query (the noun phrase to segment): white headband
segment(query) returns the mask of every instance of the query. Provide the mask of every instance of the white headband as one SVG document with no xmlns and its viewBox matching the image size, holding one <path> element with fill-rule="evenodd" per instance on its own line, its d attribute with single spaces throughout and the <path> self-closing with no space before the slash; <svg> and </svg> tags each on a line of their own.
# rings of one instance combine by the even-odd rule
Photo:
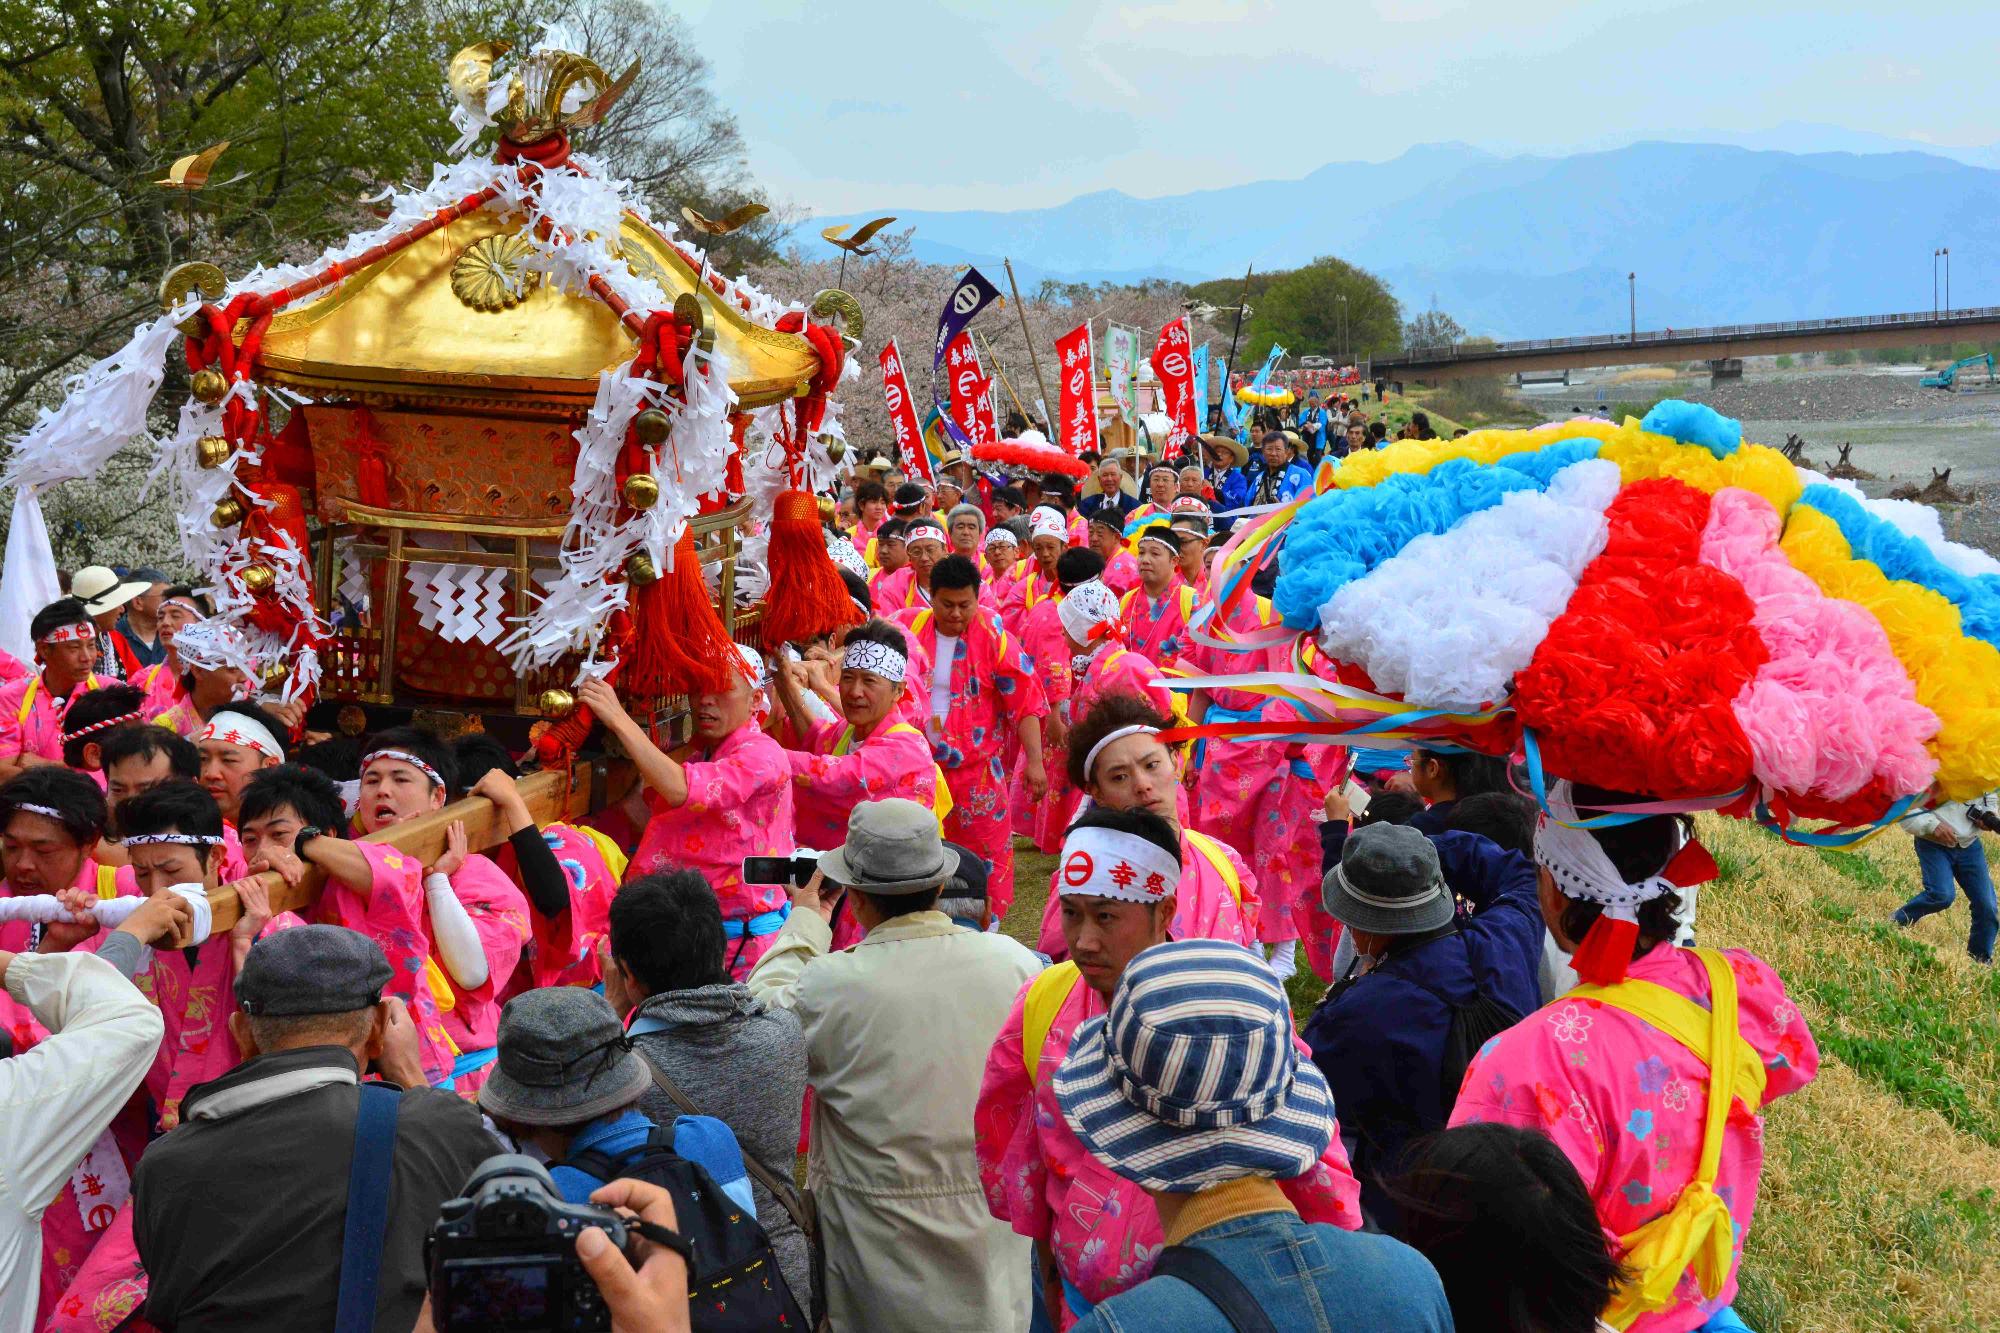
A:
<svg viewBox="0 0 2000 1333">
<path fill-rule="evenodd" d="M 755 690 L 761 691 L 769 686 L 771 678 L 769 668 L 763 656 L 754 649 L 738 643 L 735 647 L 743 666 L 744 672 Z"/>
<path fill-rule="evenodd" d="M 1074 828 L 1064 839 L 1058 876 L 1060 896 L 1089 896 L 1141 903 L 1154 903 L 1176 895 L 1181 873 L 1180 860 L 1143 837 L 1102 827 Z"/>
<path fill-rule="evenodd" d="M 1179 551 L 1179 541 L 1174 537 L 1171 527 L 1166 523 L 1154 523 L 1143 528 L 1137 538 L 1139 544 L 1151 541 L 1168 549 L 1170 553 L 1177 555 Z"/>
<path fill-rule="evenodd" d="M 1112 743 L 1136 735 L 1160 735 L 1160 728 L 1144 724 L 1133 724 L 1115 729 L 1097 741 L 1087 753 L 1084 768 L 1087 782 L 1092 775 L 1095 762 L 1103 751 Z"/>
<path fill-rule="evenodd" d="M 1059 540 L 1066 540 L 1068 531 L 1067 522 L 1061 511 L 1051 506 L 1038 506 L 1029 516 L 1031 539 L 1046 536 L 1053 537 Z"/>
<path fill-rule="evenodd" d="M 86 620 L 61 625 L 51 630 L 36 641 L 38 646 L 47 646 L 70 642 L 95 641 L 96 633 L 94 623 Z"/>
<path fill-rule="evenodd" d="M 903 539 L 907 547 L 925 539 L 935 541 L 942 545 L 948 545 L 948 537 L 944 528 L 934 521 L 924 520 L 908 524 Z"/>
<path fill-rule="evenodd" d="M 998 544 L 1004 544 L 1018 548 L 1018 539 L 1012 531 L 1005 527 L 994 527 L 987 531 L 984 538 L 984 546 L 992 546 Z"/>
<path fill-rule="evenodd" d="M 219 712 L 205 726 L 197 738 L 197 742 L 212 740 L 251 749 L 282 763 L 286 756 L 284 747 L 269 729 L 254 717 L 234 712 Z"/>
<path fill-rule="evenodd" d="M 174 845 L 200 847 L 219 845 L 224 842 L 224 838 L 206 835 L 185 834 L 175 832 L 135 835 L 124 838 L 121 845 L 128 847 L 159 845 Z"/>
<path fill-rule="evenodd" d="M 57 809 L 43 805 L 23 801 L 13 803 L 13 809 L 28 812 L 60 822 L 66 821 L 64 815 Z"/>
<path fill-rule="evenodd" d="M 844 669 L 870 672 L 892 683 L 901 684 L 906 680 L 908 657 L 889 645 L 872 641 L 855 641 L 847 645 L 843 661 Z"/>
<path fill-rule="evenodd" d="M 376 760 L 391 760 L 403 762 L 418 770 L 425 775 L 434 786 L 441 788 L 446 785 L 438 771 L 419 757 L 407 751 L 391 749 L 384 749 L 372 752 L 364 756 L 361 763 L 361 769 L 364 773 Z"/>
<path fill-rule="evenodd" d="M 1636 884 L 1627 882 L 1589 830 L 1572 826 L 1580 819 L 1567 780 L 1552 785 L 1547 800 L 1549 813 L 1543 814 L 1538 821 L 1534 850 L 1537 863 L 1547 870 L 1565 897 L 1598 903 L 1610 919 L 1636 923 L 1639 906 L 1676 890 L 1678 886 L 1661 873 Z"/>
</svg>

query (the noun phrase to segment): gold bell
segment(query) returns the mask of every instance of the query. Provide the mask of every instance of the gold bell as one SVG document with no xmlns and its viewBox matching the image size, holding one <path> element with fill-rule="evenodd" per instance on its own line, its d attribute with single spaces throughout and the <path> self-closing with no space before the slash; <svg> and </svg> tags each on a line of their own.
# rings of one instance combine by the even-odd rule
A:
<svg viewBox="0 0 2000 1333">
<path fill-rule="evenodd" d="M 265 668 L 262 674 L 262 680 L 266 686 L 276 686 L 282 683 L 289 675 L 289 668 L 283 661 L 275 661 Z"/>
<path fill-rule="evenodd" d="M 232 527 L 240 524 L 245 516 L 244 506 L 233 496 L 228 496 L 218 503 L 213 512 L 211 518 L 213 525 L 221 528 Z"/>
<path fill-rule="evenodd" d="M 657 408 L 650 408 L 639 413 L 634 422 L 636 438 L 642 444 L 651 446 L 663 443 L 671 433 L 671 420 L 665 412 Z"/>
<path fill-rule="evenodd" d="M 202 469 L 213 469 L 219 467 L 227 461 L 233 451 L 233 447 L 228 440 L 220 436 L 209 435 L 199 438 L 196 447 L 196 460 Z"/>
<path fill-rule="evenodd" d="M 552 688 L 542 691 L 537 700 L 538 709 L 547 718 L 560 720 L 572 714 L 576 706 L 576 699 L 572 691 L 562 688 Z"/>
<path fill-rule="evenodd" d="M 251 565 L 244 569 L 241 578 L 243 588 L 253 596 L 261 596 L 270 592 L 275 587 L 275 576 L 273 570 L 263 565 Z"/>
<path fill-rule="evenodd" d="M 633 473 L 626 478 L 622 486 L 622 494 L 626 504 L 635 510 L 644 511 L 651 509 L 659 500 L 660 492 L 658 483 L 651 475 L 644 473 Z"/>
<path fill-rule="evenodd" d="M 847 447 L 844 440 L 837 438 L 832 438 L 826 446 L 829 461 L 837 464 L 843 459 L 847 451 Z"/>
<path fill-rule="evenodd" d="M 196 399 L 205 405 L 213 406 L 221 402 L 228 392 L 230 384 L 222 372 L 211 367 L 195 373 L 191 381 L 191 392 Z"/>
<path fill-rule="evenodd" d="M 628 580 L 634 584 L 642 586 L 651 584 L 657 580 L 658 573 L 649 555 L 642 550 L 629 556 L 624 566 Z"/>
</svg>

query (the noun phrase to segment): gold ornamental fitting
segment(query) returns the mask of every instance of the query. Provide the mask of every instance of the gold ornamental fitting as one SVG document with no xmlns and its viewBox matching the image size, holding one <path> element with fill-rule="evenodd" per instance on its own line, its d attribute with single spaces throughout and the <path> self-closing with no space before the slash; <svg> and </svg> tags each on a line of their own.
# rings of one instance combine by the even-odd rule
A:
<svg viewBox="0 0 2000 1333">
<path fill-rule="evenodd" d="M 634 473 L 626 478 L 622 486 L 622 495 L 626 504 L 636 511 L 650 510 L 660 499 L 660 489 L 656 480 L 646 473 Z"/>
<path fill-rule="evenodd" d="M 270 592 L 275 586 L 275 575 L 272 569 L 264 565 L 250 565 L 244 569 L 241 578 L 243 588 L 253 596 L 261 596 Z"/>
<path fill-rule="evenodd" d="M 159 292 L 159 301 L 163 312 L 170 312 L 191 294 L 199 294 L 205 302 L 212 303 L 220 300 L 226 291 L 226 279 L 222 270 L 213 264 L 196 261 L 178 265 L 163 276 Z M 197 314 L 190 315 L 176 326 L 190 338 L 200 338 L 209 330 L 206 322 Z"/>
<path fill-rule="evenodd" d="M 624 566 L 628 580 L 636 585 L 643 586 L 657 581 L 658 573 L 648 553 L 641 551 L 629 556 Z"/>
<path fill-rule="evenodd" d="M 367 730 L 367 715 L 364 709 L 354 704 L 347 704 L 340 709 L 336 717 L 336 728 L 343 735 L 349 737 L 358 737 Z"/>
<path fill-rule="evenodd" d="M 289 676 L 289 668 L 283 661 L 277 661 L 272 663 L 262 671 L 262 680 L 266 686 L 275 686 L 280 684 Z"/>
<path fill-rule="evenodd" d="M 547 718 L 558 720 L 568 717 L 574 712 L 577 701 L 572 691 L 562 688 L 552 688 L 542 691 L 537 700 L 538 710 Z"/>
<path fill-rule="evenodd" d="M 847 447 L 844 440 L 838 437 L 827 436 L 822 438 L 829 461 L 837 464 L 843 459 L 847 451 Z"/>
<path fill-rule="evenodd" d="M 212 524 L 219 528 L 233 527 L 241 523 L 245 516 L 245 510 L 240 501 L 233 496 L 228 496 L 216 505 L 211 517 Z"/>
<path fill-rule="evenodd" d="M 220 403 L 229 391 L 229 382 L 220 370 L 209 367 L 195 373 L 191 381 L 191 391 L 196 400 L 207 406 L 214 406 Z"/>
<path fill-rule="evenodd" d="M 655 446 L 665 442 L 671 433 L 672 425 L 671 419 L 662 409 L 650 408 L 638 413 L 634 421 L 635 434 L 640 444 Z"/>
<path fill-rule="evenodd" d="M 196 461 L 202 469 L 212 469 L 222 466 L 228 459 L 233 451 L 233 447 L 228 440 L 220 436 L 209 435 L 199 439 L 196 446 Z"/>
</svg>

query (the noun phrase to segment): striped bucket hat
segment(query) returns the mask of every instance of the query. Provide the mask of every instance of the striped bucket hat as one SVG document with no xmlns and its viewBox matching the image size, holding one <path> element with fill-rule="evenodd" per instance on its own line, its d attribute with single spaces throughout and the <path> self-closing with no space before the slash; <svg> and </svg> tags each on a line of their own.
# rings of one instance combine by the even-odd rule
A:
<svg viewBox="0 0 2000 1333">
<path fill-rule="evenodd" d="M 1124 972 L 1106 1015 L 1083 1024 L 1052 1084 L 1064 1117 L 1089 1152 L 1114 1171 L 1150 1190 L 1185 1193 L 1242 1176 L 1293 1179 L 1311 1170 L 1337 1133 L 1332 1095 L 1316 1066 L 1299 1058 L 1287 998 L 1268 966 L 1243 947 L 1208 939 L 1157 944 L 1136 956 Z"/>
</svg>

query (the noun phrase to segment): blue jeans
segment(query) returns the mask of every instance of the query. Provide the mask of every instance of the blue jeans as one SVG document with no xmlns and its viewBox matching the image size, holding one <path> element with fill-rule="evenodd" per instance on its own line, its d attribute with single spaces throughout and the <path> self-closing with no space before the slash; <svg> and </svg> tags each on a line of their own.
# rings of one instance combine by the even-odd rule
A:
<svg viewBox="0 0 2000 1333">
<path fill-rule="evenodd" d="M 1968 953 L 1978 961 L 1991 963 L 1996 936 L 2000 934 L 2000 909 L 1996 909 L 1996 896 L 1981 843 L 1976 841 L 1968 847 L 1952 848 L 1923 837 L 1914 841 L 1924 889 L 1894 914 L 1895 923 L 1906 926 L 1923 917 L 1947 909 L 1955 899 L 1954 883 L 1965 891 L 1971 913 Z"/>
</svg>

